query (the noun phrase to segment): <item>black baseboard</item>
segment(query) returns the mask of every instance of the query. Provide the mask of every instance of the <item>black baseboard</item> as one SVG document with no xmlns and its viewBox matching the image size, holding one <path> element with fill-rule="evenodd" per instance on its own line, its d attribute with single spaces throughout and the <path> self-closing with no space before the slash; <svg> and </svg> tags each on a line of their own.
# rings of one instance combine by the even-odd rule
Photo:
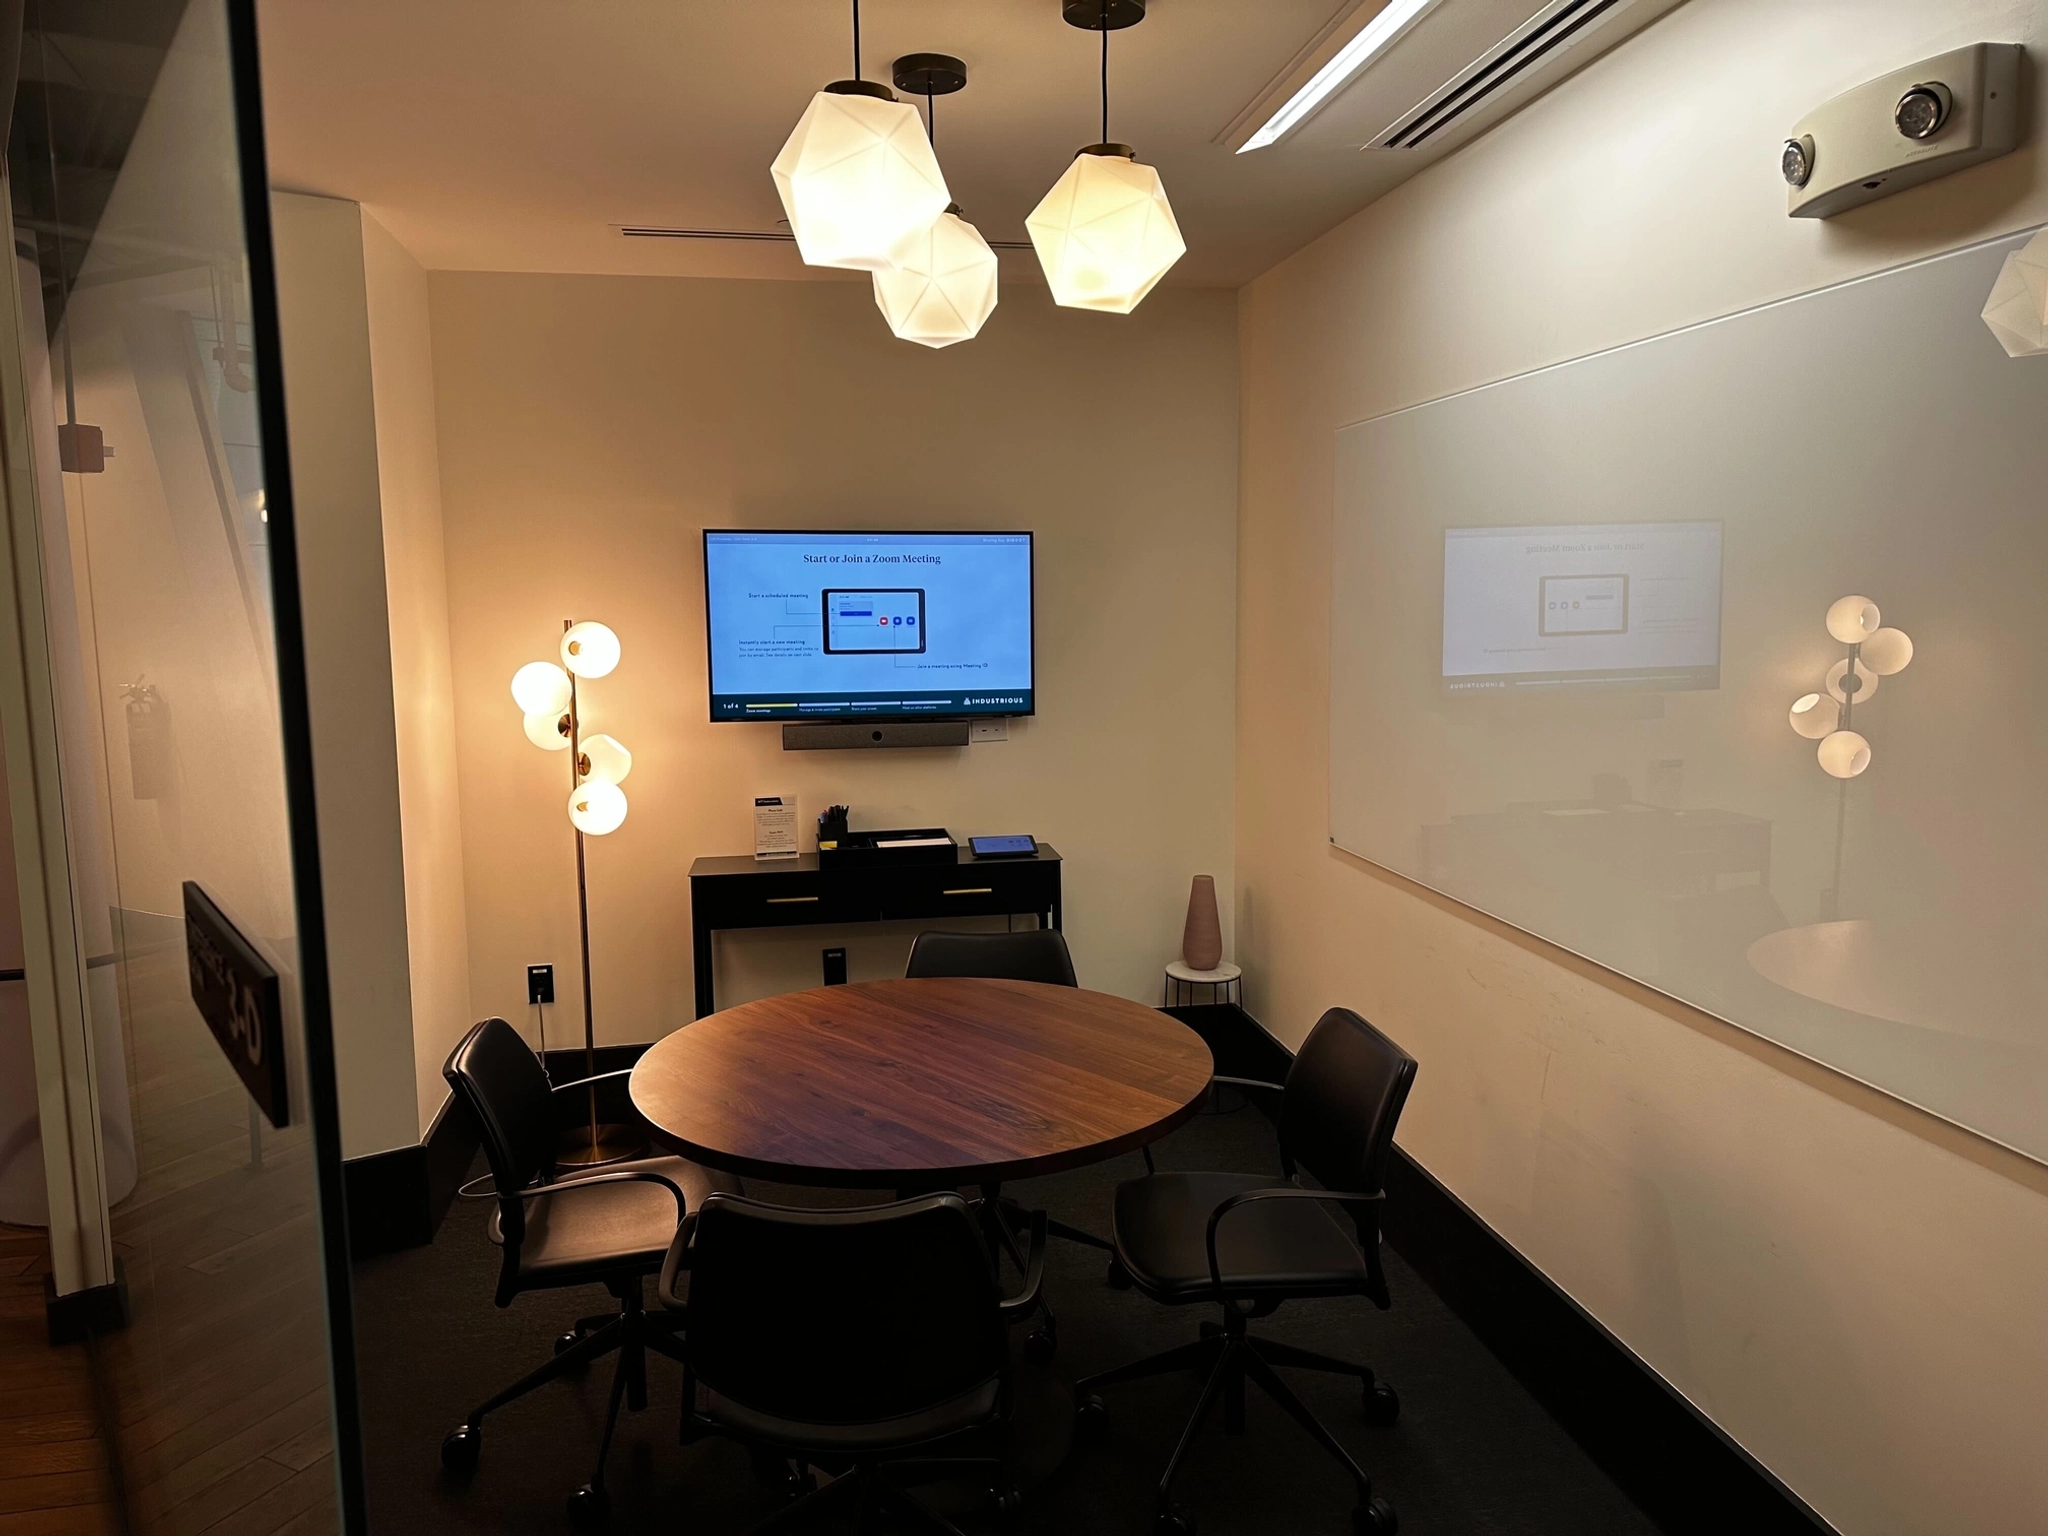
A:
<svg viewBox="0 0 2048 1536">
<path fill-rule="evenodd" d="M 1385 1239 L 1597 1463 L 1670 1536 L 1815 1536 L 1833 1529 L 1419 1165 L 1397 1147 L 1381 1219 Z M 1240 1008 L 1167 1009 L 1205 1037 L 1221 1074 L 1281 1081 L 1293 1054 Z"/>
<path fill-rule="evenodd" d="M 44 1274 L 46 1325 L 51 1346 L 64 1346 L 125 1329 L 130 1319 L 129 1293 L 123 1260 L 117 1255 L 113 1260 L 114 1282 L 60 1295 L 56 1292 L 54 1274 Z"/>
<path fill-rule="evenodd" d="M 344 1185 L 351 1259 L 370 1258 L 431 1242 L 435 1225 L 429 1193 L 430 1159 L 426 1145 L 413 1145 L 343 1161 Z"/>
</svg>

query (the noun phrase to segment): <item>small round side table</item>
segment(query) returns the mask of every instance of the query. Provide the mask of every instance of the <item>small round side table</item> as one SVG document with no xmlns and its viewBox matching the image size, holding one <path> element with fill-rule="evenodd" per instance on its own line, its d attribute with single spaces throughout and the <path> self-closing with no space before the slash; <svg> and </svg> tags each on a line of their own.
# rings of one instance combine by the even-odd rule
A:
<svg viewBox="0 0 2048 1536">
<path fill-rule="evenodd" d="M 1195 970 L 1177 958 L 1166 965 L 1163 986 L 1163 1006 L 1199 1006 L 1197 988 L 1208 987 L 1208 1004 L 1242 1004 L 1242 968 L 1226 960 L 1213 970 Z"/>
</svg>

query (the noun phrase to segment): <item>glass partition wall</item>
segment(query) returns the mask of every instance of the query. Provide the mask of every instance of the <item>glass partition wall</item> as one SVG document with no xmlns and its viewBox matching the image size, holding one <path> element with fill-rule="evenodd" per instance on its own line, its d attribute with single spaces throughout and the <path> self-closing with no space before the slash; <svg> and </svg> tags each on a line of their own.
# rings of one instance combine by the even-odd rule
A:
<svg viewBox="0 0 2048 1536">
<path fill-rule="evenodd" d="M 29 0 L 0 9 L 20 48 L 5 171 L 13 238 L 7 496 L 14 629 L 21 638 L 7 757 L 18 842 L 27 806 L 44 854 L 17 858 L 25 902 L 52 914 L 36 1042 L 57 1291 L 91 1295 L 91 1347 L 122 1504 L 134 1532 L 361 1530 L 333 1088 L 297 601 L 253 53 L 253 7 L 212 0 Z M 284 1066 L 281 1100 L 262 1110 L 194 1001 L 187 910 L 196 889 L 276 975 Z"/>
</svg>

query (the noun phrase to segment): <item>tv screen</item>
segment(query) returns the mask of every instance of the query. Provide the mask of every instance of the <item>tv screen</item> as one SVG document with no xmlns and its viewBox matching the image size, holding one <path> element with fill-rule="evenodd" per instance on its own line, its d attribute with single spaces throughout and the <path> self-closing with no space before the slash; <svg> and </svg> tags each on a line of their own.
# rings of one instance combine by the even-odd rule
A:
<svg viewBox="0 0 2048 1536">
<path fill-rule="evenodd" d="M 1589 685 L 1681 690 L 1719 687 L 1722 525 L 1698 522 L 1445 529 L 1442 680 L 1449 691 L 1553 688 Z"/>
<path fill-rule="evenodd" d="M 705 530 L 704 539 L 711 720 L 715 721 L 874 718 L 949 718 L 1033 714 L 1033 546 L 1031 533 L 812 532 Z"/>
</svg>

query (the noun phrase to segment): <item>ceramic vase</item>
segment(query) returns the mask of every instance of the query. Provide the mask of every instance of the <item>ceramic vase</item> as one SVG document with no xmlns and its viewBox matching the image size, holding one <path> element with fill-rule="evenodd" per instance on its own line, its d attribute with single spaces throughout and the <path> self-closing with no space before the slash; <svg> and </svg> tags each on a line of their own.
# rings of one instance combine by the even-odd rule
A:
<svg viewBox="0 0 2048 1536">
<path fill-rule="evenodd" d="M 1195 971 L 1213 971 L 1222 961 L 1222 938 L 1214 879 L 1209 875 L 1197 875 L 1192 882 L 1183 939 L 1182 961 Z"/>
</svg>

